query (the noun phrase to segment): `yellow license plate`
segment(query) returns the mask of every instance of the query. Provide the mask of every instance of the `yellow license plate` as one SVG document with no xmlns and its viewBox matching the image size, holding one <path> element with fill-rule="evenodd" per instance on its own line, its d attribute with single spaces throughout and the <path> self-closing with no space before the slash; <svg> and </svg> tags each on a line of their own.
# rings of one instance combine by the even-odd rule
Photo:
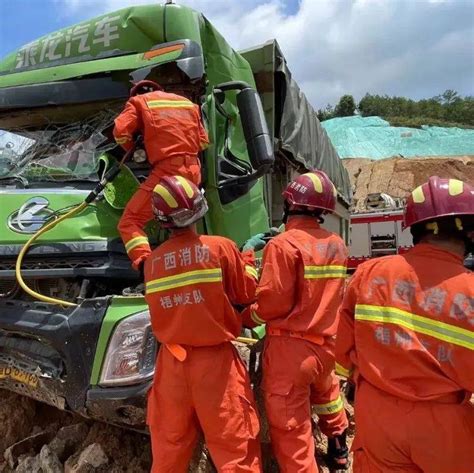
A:
<svg viewBox="0 0 474 473">
<path fill-rule="evenodd" d="M 17 368 L 1 365 L 0 366 L 0 380 L 5 379 L 11 379 L 22 383 L 32 387 L 36 388 L 38 384 L 38 377 L 23 370 Z"/>
</svg>

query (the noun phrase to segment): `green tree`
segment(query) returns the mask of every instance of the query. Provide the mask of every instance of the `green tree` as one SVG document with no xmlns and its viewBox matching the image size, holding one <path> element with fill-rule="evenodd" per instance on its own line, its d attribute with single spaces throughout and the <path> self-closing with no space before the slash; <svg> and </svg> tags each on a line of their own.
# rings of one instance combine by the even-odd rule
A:
<svg viewBox="0 0 474 473">
<path fill-rule="evenodd" d="M 340 99 L 335 109 L 335 116 L 340 117 L 353 116 L 356 109 L 356 105 L 354 99 L 352 95 L 343 95 Z"/>
<path fill-rule="evenodd" d="M 334 108 L 332 105 L 328 104 L 327 105 L 324 109 L 319 109 L 317 113 L 317 116 L 320 122 L 321 121 L 327 120 L 333 118 L 334 118 L 335 114 L 334 113 Z"/>
<path fill-rule="evenodd" d="M 383 116 L 387 110 L 386 103 L 386 98 L 378 95 L 372 95 L 368 93 L 360 100 L 358 106 L 358 110 L 362 116 Z"/>
<path fill-rule="evenodd" d="M 456 103 L 462 100 L 460 96 L 458 95 L 457 91 L 455 91 L 451 89 L 447 89 L 440 95 L 434 98 L 443 105 L 444 105 L 448 106 Z"/>
</svg>

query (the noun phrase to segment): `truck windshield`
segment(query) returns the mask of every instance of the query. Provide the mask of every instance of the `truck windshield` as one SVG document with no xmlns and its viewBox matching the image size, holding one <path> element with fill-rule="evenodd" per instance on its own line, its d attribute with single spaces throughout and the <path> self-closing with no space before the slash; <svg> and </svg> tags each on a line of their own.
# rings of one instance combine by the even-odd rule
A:
<svg viewBox="0 0 474 473">
<path fill-rule="evenodd" d="M 102 112 L 91 118 L 64 125 L 49 125 L 41 129 L 31 130 L 0 130 L 0 180 L 15 178 L 31 181 L 47 181 L 98 180 L 99 161 L 101 156 L 116 145 L 108 141 L 103 132 L 113 124 L 114 113 Z"/>
</svg>

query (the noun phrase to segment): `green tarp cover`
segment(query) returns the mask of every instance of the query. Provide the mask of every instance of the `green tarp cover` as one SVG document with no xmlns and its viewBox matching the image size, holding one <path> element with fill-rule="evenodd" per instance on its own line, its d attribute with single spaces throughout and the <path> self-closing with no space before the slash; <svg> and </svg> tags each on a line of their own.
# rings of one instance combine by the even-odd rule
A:
<svg viewBox="0 0 474 473">
<path fill-rule="evenodd" d="M 356 116 L 352 117 L 336 118 L 321 122 L 341 158 L 353 158 L 357 157 L 379 159 L 395 156 L 409 157 L 432 156 L 451 156 L 474 155 L 474 130 L 468 129 L 423 126 L 421 129 L 404 127 L 393 127 L 385 120 L 380 117 L 365 117 Z"/>
<path fill-rule="evenodd" d="M 312 106 L 293 78 L 281 49 L 275 40 L 271 40 L 264 44 L 241 52 L 250 64 L 256 77 L 257 87 L 262 99 L 270 129 L 273 129 L 277 159 L 280 152 L 287 158 L 302 164 L 308 170 L 320 169 L 327 173 L 346 202 L 350 202 L 352 197 L 350 180 L 347 172 L 342 164 L 337 152 L 317 117 L 316 113 Z"/>
</svg>

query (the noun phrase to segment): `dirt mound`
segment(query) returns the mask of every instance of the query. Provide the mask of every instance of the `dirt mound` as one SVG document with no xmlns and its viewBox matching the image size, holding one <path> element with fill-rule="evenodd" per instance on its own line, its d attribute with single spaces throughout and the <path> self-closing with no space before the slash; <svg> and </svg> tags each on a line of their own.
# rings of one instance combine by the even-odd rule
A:
<svg viewBox="0 0 474 473">
<path fill-rule="evenodd" d="M 84 419 L 82 417 L 67 413 L 15 394 L 0 390 L 0 473 L 149 473 L 151 466 L 151 451 L 149 439 L 147 435 Z M 217 473 L 209 459 L 206 451 L 200 445 L 197 449 L 188 473 Z M 277 473 L 279 470 L 272 456 L 270 444 L 266 441 L 266 428 L 262 434 L 262 449 L 265 473 Z M 315 432 L 318 462 L 321 473 L 329 473 L 324 463 L 324 457 L 327 447 L 327 439 L 317 431 Z M 346 402 L 346 408 L 349 414 L 351 425 L 349 433 L 350 442 L 354 433 L 353 408 Z M 262 406 L 260 393 L 258 393 L 258 405 Z"/>
<path fill-rule="evenodd" d="M 148 436 L 96 422 L 85 420 L 81 417 L 67 413 L 18 395 L 0 389 L 0 423 L 1 427 L 0 444 L 0 473 L 16 473 L 87 473 L 91 472 L 124 473 L 149 473 L 151 465 L 151 453 Z"/>
<path fill-rule="evenodd" d="M 363 210 L 366 196 L 371 193 L 386 193 L 393 197 L 404 198 L 413 189 L 427 180 L 430 176 L 437 175 L 445 178 L 450 177 L 474 183 L 474 156 L 461 156 L 459 157 L 432 157 L 408 159 L 404 158 L 389 158 L 381 160 L 374 160 L 363 158 L 344 159 L 343 163 L 349 174 L 354 192 L 354 200 L 353 205 L 356 210 Z"/>
</svg>

